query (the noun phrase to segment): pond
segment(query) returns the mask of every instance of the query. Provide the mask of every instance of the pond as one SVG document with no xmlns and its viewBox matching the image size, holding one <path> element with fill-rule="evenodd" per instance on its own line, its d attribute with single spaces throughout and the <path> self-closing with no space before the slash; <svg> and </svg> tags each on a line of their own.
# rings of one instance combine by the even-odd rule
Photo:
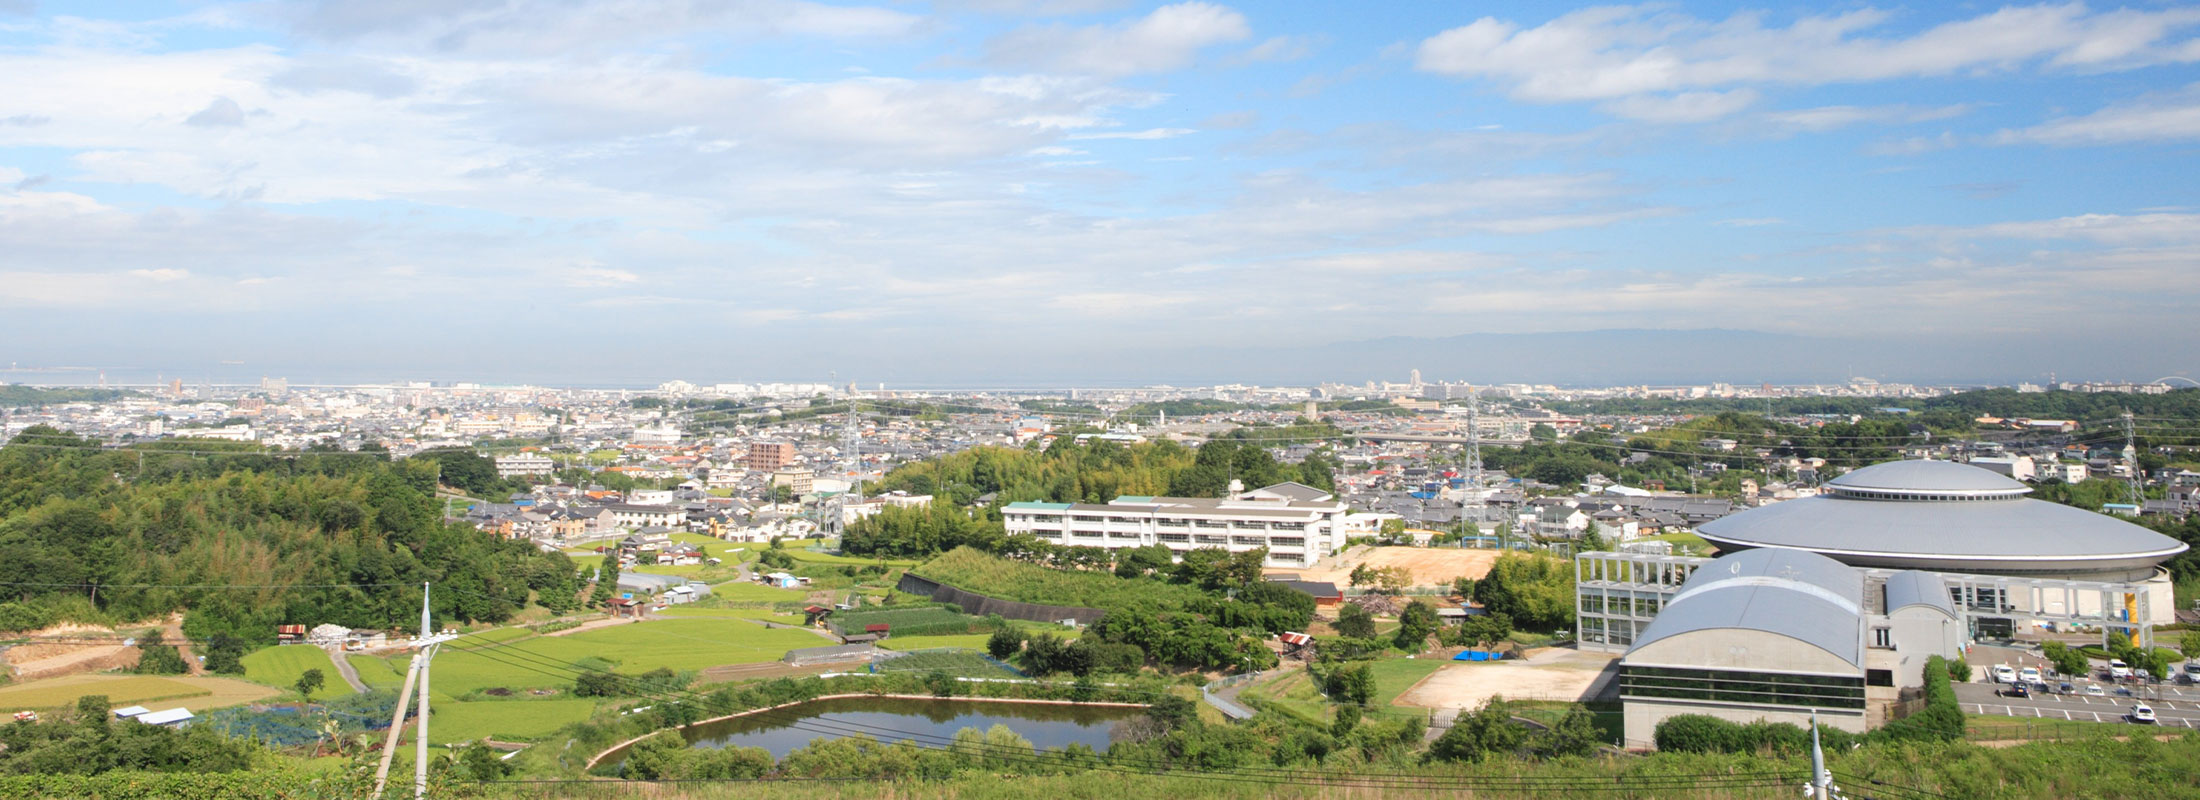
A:
<svg viewBox="0 0 2200 800">
<path fill-rule="evenodd" d="M 1144 717 L 1144 709 L 1123 707 L 1005 702 L 882 698 L 845 698 L 814 701 L 769 712 L 693 726 L 681 732 L 695 747 L 720 748 L 731 746 L 764 748 L 778 759 L 818 738 L 867 735 L 887 743 L 912 738 L 917 745 L 940 747 L 963 728 L 988 729 L 997 724 L 1007 726 L 1042 750 L 1080 743 L 1104 752 L 1114 739 L 1118 723 Z M 623 761 L 623 752 L 606 759 L 606 765 Z"/>
</svg>

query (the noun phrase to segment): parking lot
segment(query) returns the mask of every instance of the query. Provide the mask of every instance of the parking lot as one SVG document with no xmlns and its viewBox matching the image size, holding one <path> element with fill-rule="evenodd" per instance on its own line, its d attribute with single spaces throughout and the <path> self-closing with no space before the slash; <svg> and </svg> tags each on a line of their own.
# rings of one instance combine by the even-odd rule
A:
<svg viewBox="0 0 2200 800">
<path fill-rule="evenodd" d="M 2104 696 L 2082 695 L 2086 684 L 2077 684 L 2080 694 L 2064 695 L 2047 692 L 2036 693 L 2030 698 L 2005 698 L 1996 695 L 2003 685 L 1990 683 L 1962 683 L 1954 686 L 1961 710 L 1973 714 L 2124 724 L 2124 716 L 2135 703 L 2144 702 L 2154 709 L 2162 727 L 2200 728 L 2200 687 L 2166 685 L 2137 687 L 2119 687 L 2103 684 Z M 2134 695 L 2128 696 L 2116 694 L 2119 688 L 2128 688 Z"/>
</svg>

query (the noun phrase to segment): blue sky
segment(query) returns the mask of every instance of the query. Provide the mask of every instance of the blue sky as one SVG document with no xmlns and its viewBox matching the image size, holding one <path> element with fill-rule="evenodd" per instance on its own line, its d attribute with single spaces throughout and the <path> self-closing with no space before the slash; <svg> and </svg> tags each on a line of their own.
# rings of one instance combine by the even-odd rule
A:
<svg viewBox="0 0 2200 800">
<path fill-rule="evenodd" d="M 1019 363 L 1070 376 L 1082 362 L 1116 380 L 1247 379 L 1214 353 L 1281 352 L 1383 338 L 1633 329 L 1728 329 L 1919 351 L 1872 361 L 1877 375 L 1920 380 L 2188 369 L 2183 347 L 2131 347 L 2200 334 L 2200 222 L 2193 153 L 2200 136 L 2200 7 L 2164 3 L 1779 7 L 1702 3 L 1565 8 L 1542 4 L 1130 3 L 1107 0 L 967 0 L 863 4 L 617 0 L 417 0 L 405 2 L 0 3 L 0 317 L 0 361 L 189 374 L 217 363 L 328 380 L 436 376 L 579 382 L 847 377 L 903 382 L 1014 381 Z M 1997 358 L 1996 375 L 1942 375 L 1953 352 Z M 1300 365 L 1294 377 L 1364 379 L 1347 360 Z M 1676 380 L 1708 357 L 1674 354 Z"/>
</svg>

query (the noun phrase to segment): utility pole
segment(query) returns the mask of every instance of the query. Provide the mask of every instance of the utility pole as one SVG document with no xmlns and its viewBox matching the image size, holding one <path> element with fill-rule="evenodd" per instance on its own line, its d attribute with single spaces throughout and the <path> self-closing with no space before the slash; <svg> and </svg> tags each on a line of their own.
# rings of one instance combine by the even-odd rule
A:
<svg viewBox="0 0 2200 800">
<path fill-rule="evenodd" d="M 2129 472 L 2127 487 L 2130 502 L 2134 507 L 2134 513 L 2144 505 L 2143 479 L 2137 457 L 2137 452 L 2135 444 L 2135 426 L 2133 414 L 2127 409 L 2122 413 L 2121 418 L 2126 440 L 2123 455 Z"/>
<path fill-rule="evenodd" d="M 437 635 L 432 628 L 429 593 L 431 584 L 424 583 L 420 633 L 416 652 L 406 676 L 377 770 L 372 798 L 379 800 L 383 795 L 402 729 L 402 722 L 417 681 L 419 702 L 416 733 L 415 798 L 424 798 L 426 793 L 428 725 L 429 663 L 441 644 L 457 637 Z"/>
</svg>

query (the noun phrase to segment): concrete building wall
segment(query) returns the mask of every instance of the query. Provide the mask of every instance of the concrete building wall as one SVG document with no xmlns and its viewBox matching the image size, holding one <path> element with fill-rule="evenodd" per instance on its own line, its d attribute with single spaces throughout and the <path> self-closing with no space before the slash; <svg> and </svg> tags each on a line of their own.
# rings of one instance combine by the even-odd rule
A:
<svg viewBox="0 0 2200 800">
<path fill-rule="evenodd" d="M 1624 705 L 1623 737 L 1628 748 L 1646 748 L 1654 746 L 1655 728 L 1666 718 L 1686 714 L 1701 714 L 1743 724 L 1761 720 L 1807 727 L 1811 720 L 1811 710 L 1807 708 L 1779 708 L 1732 705 L 1712 702 L 1657 699 L 1630 699 Z M 1865 712 L 1860 709 L 1818 710 L 1817 721 L 1826 726 L 1858 733 L 1866 732 Z"/>
</svg>

